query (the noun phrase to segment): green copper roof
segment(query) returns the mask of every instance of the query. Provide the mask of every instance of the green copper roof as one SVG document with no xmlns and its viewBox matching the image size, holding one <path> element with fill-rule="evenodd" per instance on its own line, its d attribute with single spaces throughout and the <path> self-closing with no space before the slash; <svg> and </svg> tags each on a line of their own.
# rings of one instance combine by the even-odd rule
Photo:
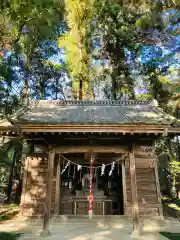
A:
<svg viewBox="0 0 180 240">
<path fill-rule="evenodd" d="M 71 124 L 75 125 L 94 124 L 106 124 L 113 125 L 132 124 L 163 125 L 170 125 L 174 123 L 176 119 L 173 117 L 167 114 L 161 109 L 156 106 L 155 107 L 151 101 L 56 101 L 48 101 L 41 100 L 37 101 L 30 102 L 28 106 L 21 109 L 14 115 L 11 119 L 16 122 L 30 124 Z"/>
</svg>

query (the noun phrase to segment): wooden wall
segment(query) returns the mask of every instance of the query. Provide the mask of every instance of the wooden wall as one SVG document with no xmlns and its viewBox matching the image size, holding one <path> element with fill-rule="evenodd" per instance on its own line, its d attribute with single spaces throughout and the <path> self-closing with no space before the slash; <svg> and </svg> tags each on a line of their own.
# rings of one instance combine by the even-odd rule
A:
<svg viewBox="0 0 180 240">
<path fill-rule="evenodd" d="M 31 154 L 25 158 L 24 175 L 23 186 L 23 190 L 21 198 L 21 209 L 22 215 L 27 216 L 42 216 L 44 212 L 46 203 L 46 191 L 48 175 L 48 156 L 45 154 Z M 137 183 L 137 188 L 138 202 L 140 214 L 140 217 L 154 216 L 158 216 L 160 213 L 160 205 L 158 201 L 155 173 L 155 166 L 156 158 L 155 154 L 148 155 L 143 149 L 137 148 L 135 151 L 136 175 Z M 132 215 L 131 186 L 131 183 L 129 170 L 128 159 L 125 161 L 126 183 L 126 195 L 127 201 L 125 205 L 125 213 L 128 217 Z M 57 205 L 56 200 L 56 160 L 55 158 L 54 175 L 52 181 L 52 192 L 51 213 L 55 213 Z M 63 209 L 59 212 L 63 215 Z"/>
<path fill-rule="evenodd" d="M 158 196 L 157 191 L 155 174 L 156 158 L 155 154 L 151 154 L 151 156 L 147 156 L 149 155 L 143 150 L 139 148 L 135 151 L 136 172 L 137 190 L 138 201 L 139 213 L 141 218 L 151 216 L 159 216 L 160 214 L 160 206 L 158 202 Z M 127 158 L 126 167 L 126 180 L 127 198 L 127 202 L 125 211 L 127 216 L 131 216 L 132 214 L 132 210 L 131 189 L 131 182 L 129 169 L 128 160 Z"/>
<path fill-rule="evenodd" d="M 44 213 L 46 196 L 47 177 L 48 171 L 48 163 L 47 156 L 40 154 L 33 154 L 29 156 L 27 156 L 24 160 L 24 167 L 23 186 L 21 198 L 21 212 L 23 216 L 28 216 L 41 215 Z"/>
</svg>

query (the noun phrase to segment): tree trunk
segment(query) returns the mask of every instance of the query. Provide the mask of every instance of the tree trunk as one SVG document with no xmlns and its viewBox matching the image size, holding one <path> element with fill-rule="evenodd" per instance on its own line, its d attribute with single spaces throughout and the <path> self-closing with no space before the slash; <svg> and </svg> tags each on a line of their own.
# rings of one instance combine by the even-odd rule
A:
<svg viewBox="0 0 180 240">
<path fill-rule="evenodd" d="M 82 67 L 83 57 L 83 42 L 84 38 L 82 33 L 79 29 L 79 40 L 80 38 L 79 42 L 80 58 L 80 68 Z M 82 68 L 79 75 L 79 100 L 83 100 L 83 83 Z"/>
<path fill-rule="evenodd" d="M 81 79 L 79 79 L 79 100 L 83 100 L 83 80 Z"/>
<path fill-rule="evenodd" d="M 177 197 L 176 194 L 177 193 L 176 190 L 176 178 L 174 175 L 172 178 L 172 186 L 171 191 L 172 197 L 176 198 Z"/>
<path fill-rule="evenodd" d="M 44 99 L 45 95 L 45 89 L 43 79 L 42 80 L 40 76 L 40 81 L 39 86 L 40 84 L 40 90 L 39 95 L 40 93 L 40 99 Z"/>
<path fill-rule="evenodd" d="M 25 74 L 24 84 L 23 95 L 23 102 L 26 106 L 28 103 L 28 90 L 29 86 L 28 83 L 28 77 L 30 70 L 30 62 L 28 59 L 26 63 Z"/>
<path fill-rule="evenodd" d="M 117 99 L 117 71 L 118 70 L 114 69 L 111 76 L 112 78 L 112 99 L 115 100 Z"/>
</svg>

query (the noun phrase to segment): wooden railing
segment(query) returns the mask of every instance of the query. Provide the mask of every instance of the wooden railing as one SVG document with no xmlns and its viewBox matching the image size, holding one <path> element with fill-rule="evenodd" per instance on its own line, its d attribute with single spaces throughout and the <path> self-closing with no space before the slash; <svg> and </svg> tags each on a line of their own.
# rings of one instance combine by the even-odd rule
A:
<svg viewBox="0 0 180 240">
<path fill-rule="evenodd" d="M 65 205 L 66 205 L 66 209 L 67 207 L 69 211 L 67 212 L 70 213 L 70 212 L 74 215 L 88 215 L 89 204 L 88 200 L 87 200 L 73 199 L 75 200 L 61 201 L 60 206 L 60 213 L 62 213 L 61 208 L 65 209 Z M 96 215 L 112 215 L 112 200 L 94 200 L 93 203 L 93 214 Z M 64 214 L 66 212 L 65 210 Z M 70 209 L 71 207 L 71 211 Z"/>
</svg>

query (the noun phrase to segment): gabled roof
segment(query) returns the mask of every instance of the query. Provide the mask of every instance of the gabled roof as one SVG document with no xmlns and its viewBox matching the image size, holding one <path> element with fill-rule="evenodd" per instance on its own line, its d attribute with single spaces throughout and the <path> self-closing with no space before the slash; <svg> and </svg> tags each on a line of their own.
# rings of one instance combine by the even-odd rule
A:
<svg viewBox="0 0 180 240">
<path fill-rule="evenodd" d="M 99 125 L 124 125 L 122 124 L 131 125 L 136 125 L 140 124 L 151 125 L 172 125 L 176 120 L 175 118 L 167 114 L 161 109 L 153 105 L 151 101 L 56 101 L 48 101 L 40 100 L 38 101 L 32 101 L 28 106 L 21 109 L 13 116 L 11 117 L 12 121 L 22 124 L 32 124 L 55 125 L 65 125 L 69 124 L 76 125 Z"/>
</svg>

